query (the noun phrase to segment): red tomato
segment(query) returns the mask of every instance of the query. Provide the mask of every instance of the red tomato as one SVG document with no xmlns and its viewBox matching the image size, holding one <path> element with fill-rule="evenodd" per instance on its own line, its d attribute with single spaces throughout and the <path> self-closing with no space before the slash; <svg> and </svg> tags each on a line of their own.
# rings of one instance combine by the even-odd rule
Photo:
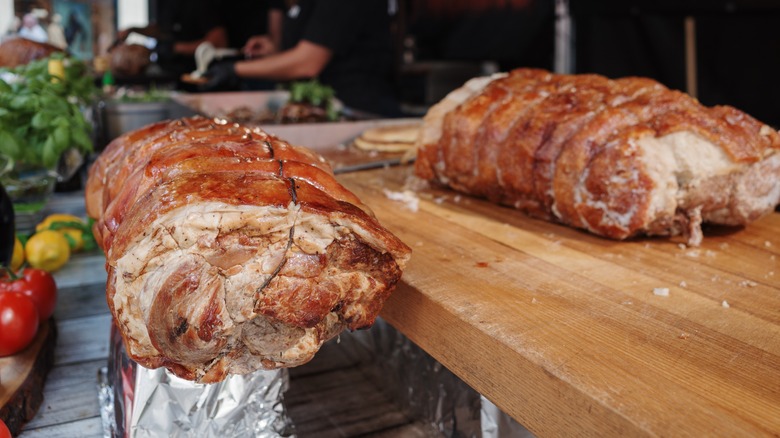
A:
<svg viewBox="0 0 780 438">
<path fill-rule="evenodd" d="M 2 419 L 0 419 L 0 438 L 13 438 L 8 427 Z"/>
<path fill-rule="evenodd" d="M 14 354 L 24 349 L 34 338 L 37 332 L 39 324 L 39 318 L 36 306 L 31 299 L 20 293 L 16 292 L 4 292 L 0 294 L 0 357 Z"/>
<path fill-rule="evenodd" d="M 8 428 L 8 427 L 3 420 L 0 420 L 0 438 L 14 438 L 12 437 L 11 432 Z"/>
<path fill-rule="evenodd" d="M 31 268 L 25 268 L 20 278 L 13 280 L 0 281 L 0 292 L 7 291 L 18 292 L 30 298 L 36 304 L 41 322 L 49 319 L 54 312 L 56 304 L 57 294 L 57 287 L 54 279 L 52 275 L 44 270 Z"/>
</svg>

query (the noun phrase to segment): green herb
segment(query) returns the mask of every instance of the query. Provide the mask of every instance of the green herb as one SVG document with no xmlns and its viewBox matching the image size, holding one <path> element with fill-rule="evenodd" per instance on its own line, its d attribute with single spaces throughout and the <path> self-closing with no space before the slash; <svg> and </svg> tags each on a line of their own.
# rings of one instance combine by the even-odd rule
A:
<svg viewBox="0 0 780 438">
<path fill-rule="evenodd" d="M 28 64 L 11 69 L 0 69 L 0 113 L 0 153 L 8 156 L 18 162 L 54 168 L 63 152 L 72 147 L 84 153 L 92 151 L 93 147 L 90 135 L 92 127 L 83 114 L 82 109 L 99 93 L 85 63 L 61 54 L 54 54 L 50 57 L 34 61 Z M 49 60 L 61 60 L 64 66 L 64 77 L 52 76 L 48 70 Z"/>
<path fill-rule="evenodd" d="M 56 221 L 51 223 L 47 229 L 53 230 L 72 229 L 80 230 L 82 232 L 83 248 L 84 251 L 90 251 L 98 247 L 93 233 L 94 219 L 90 218 L 89 222 L 85 224 L 85 223 L 73 221 Z M 71 244 L 71 247 L 75 246 L 75 242 L 68 234 L 64 234 Z"/>
<path fill-rule="evenodd" d="M 315 79 L 304 81 L 293 82 L 290 86 L 290 100 L 295 103 L 308 103 L 314 106 L 325 108 L 328 116 L 329 120 L 336 120 L 339 116 L 338 112 L 335 108 L 334 101 L 335 93 L 332 87 L 320 83 Z"/>
<path fill-rule="evenodd" d="M 160 89 L 153 83 L 148 90 L 142 90 L 140 91 L 128 89 L 120 89 L 116 94 L 114 100 L 123 103 L 144 103 L 165 102 L 170 100 L 170 91 L 165 89 Z"/>
</svg>

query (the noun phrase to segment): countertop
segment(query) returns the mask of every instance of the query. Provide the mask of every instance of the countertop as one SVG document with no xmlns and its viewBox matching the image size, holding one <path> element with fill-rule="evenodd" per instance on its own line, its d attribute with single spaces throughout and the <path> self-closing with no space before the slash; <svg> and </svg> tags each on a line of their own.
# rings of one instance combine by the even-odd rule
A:
<svg viewBox="0 0 780 438">
<path fill-rule="evenodd" d="M 400 193 L 412 174 L 409 165 L 339 175 L 339 179 L 375 211 L 381 222 L 415 250 L 401 282 L 383 310 L 382 317 L 460 378 L 538 436 L 773 436 L 780 432 L 780 212 L 773 213 L 744 228 L 707 228 L 701 247 L 688 247 L 678 238 L 645 238 L 622 242 L 610 241 L 570 228 L 529 218 L 515 211 L 444 190 L 427 188 L 406 195 L 419 203 L 391 201 L 388 190 Z M 102 433 L 96 392 L 97 370 L 106 365 L 110 317 L 103 297 L 105 277 L 102 254 L 76 256 L 56 277 L 61 291 L 55 316 L 59 333 L 54 369 L 46 382 L 44 404 L 21 436 L 98 436 Z M 372 416 L 351 423 L 333 418 L 337 397 L 297 395 L 297 415 L 320 412 L 305 428 L 313 436 L 394 436 L 375 424 L 360 430 Z M 403 437 L 415 425 L 398 413 L 390 430 Z M 332 367 L 315 361 L 310 366 L 339 373 L 350 372 L 343 359 Z M 58 211 L 84 207 L 76 198 L 59 199 Z M 371 403 L 372 412 L 394 412 L 390 401 Z M 333 382 L 334 374 L 308 372 L 302 367 L 297 373 Z M 291 392 L 315 387 L 311 381 L 301 388 L 292 374 Z M 368 405 L 354 402 L 345 412 L 358 413 Z"/>
<path fill-rule="evenodd" d="M 537 436 L 777 436 L 780 430 L 780 213 L 774 212 L 743 228 L 706 228 L 701 247 L 688 247 L 681 238 L 644 238 L 621 242 L 605 239 L 571 228 L 530 218 L 516 211 L 450 191 L 430 188 L 407 193 L 405 202 L 391 201 L 388 190 L 400 193 L 411 180 L 410 166 L 341 175 L 341 181 L 374 210 L 382 223 L 415 250 L 400 285 L 382 311 L 383 318 Z"/>
</svg>

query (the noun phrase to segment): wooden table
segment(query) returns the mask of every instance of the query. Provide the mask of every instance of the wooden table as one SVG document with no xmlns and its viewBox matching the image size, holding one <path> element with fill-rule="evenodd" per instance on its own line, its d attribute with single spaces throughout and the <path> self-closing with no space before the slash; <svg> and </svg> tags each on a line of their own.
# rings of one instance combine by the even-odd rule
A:
<svg viewBox="0 0 780 438">
<path fill-rule="evenodd" d="M 700 248 L 686 247 L 680 239 L 652 238 L 623 242 L 608 241 L 573 229 L 525 217 L 515 211 L 443 190 L 420 190 L 418 212 L 388 198 L 382 190 L 400 191 L 412 171 L 407 167 L 343 175 L 340 180 L 376 211 L 379 220 L 415 250 L 400 286 L 383 309 L 383 317 L 466 382 L 539 436 L 778 436 L 780 428 L 780 213 L 773 213 L 743 229 L 709 229 Z"/>
<path fill-rule="evenodd" d="M 383 317 L 461 378 L 539 436 L 645 436 L 767 436 L 780 434 L 780 214 L 774 213 L 741 230 L 709 229 L 700 249 L 687 247 L 677 239 L 655 238 L 616 243 L 572 229 L 532 219 L 505 208 L 443 190 L 420 190 L 418 212 L 385 196 L 384 189 L 400 191 L 411 170 L 406 166 L 340 175 L 340 179 L 374 209 L 381 221 L 415 250 L 402 283 L 384 308 Z M 105 276 L 101 255 L 78 256 L 56 277 L 62 290 L 56 314 L 59 333 L 55 367 L 46 383 L 44 404 L 21 436 L 98 436 L 102 433 L 96 394 L 96 372 L 107 363 L 109 317 L 103 296 Z M 376 393 L 369 384 L 362 385 L 352 359 L 329 346 L 312 363 L 293 372 L 290 396 L 297 403 L 289 411 L 304 424 L 302 436 L 407 436 L 421 427 L 395 410 L 388 399 L 360 402 Z M 343 406 L 330 390 L 352 385 L 360 395 Z M 668 288 L 668 297 L 653 293 Z"/>
<path fill-rule="evenodd" d="M 110 318 L 105 298 L 105 287 L 106 273 L 104 267 L 105 259 L 102 254 L 94 253 L 86 255 L 75 255 L 63 269 L 55 273 L 58 289 L 58 300 L 54 315 L 58 331 L 57 345 L 55 351 L 55 366 L 48 375 L 44 389 L 44 400 L 35 418 L 26 424 L 20 437 L 78 437 L 102 436 L 102 426 L 99 414 L 97 394 L 97 371 L 107 364 Z M 56 195 L 48 210 L 80 215 L 84 214 L 83 195 L 79 194 Z"/>
</svg>

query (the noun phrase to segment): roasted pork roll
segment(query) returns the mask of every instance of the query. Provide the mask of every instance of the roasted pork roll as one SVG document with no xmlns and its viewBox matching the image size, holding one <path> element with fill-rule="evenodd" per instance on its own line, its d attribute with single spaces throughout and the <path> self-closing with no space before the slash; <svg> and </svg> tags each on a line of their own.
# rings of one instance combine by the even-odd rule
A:
<svg viewBox="0 0 780 438">
<path fill-rule="evenodd" d="M 655 81 L 644 78 L 609 79 L 598 75 L 560 75 L 537 69 L 520 69 L 488 77 L 474 78 L 447 96 L 427 113 L 417 144 L 416 174 L 422 178 L 523 211 L 535 217 L 555 221 L 615 239 L 624 239 L 639 235 L 686 235 L 690 245 L 698 245 L 702 237 L 702 222 L 734 226 L 746 224 L 773 210 L 780 200 L 780 137 L 776 130 L 729 106 L 705 107 L 687 94 L 669 89 Z"/>
<path fill-rule="evenodd" d="M 63 50 L 50 44 L 33 41 L 25 38 L 17 37 L 6 40 L 0 44 L 0 67 L 11 68 L 27 64 L 33 61 L 51 56 L 54 53 L 64 52 Z"/>
<path fill-rule="evenodd" d="M 289 144 L 258 129 L 206 118 L 191 118 L 154 124 L 115 139 L 92 166 L 86 188 L 87 213 L 95 219 L 95 234 L 107 257 L 107 301 L 131 358 L 149 368 L 165 367 L 182 378 L 206 383 L 220 381 L 230 374 L 244 374 L 257 370 L 300 365 L 310 360 L 324 342 L 344 330 L 370 327 L 399 279 L 411 252 L 405 244 L 380 225 L 369 208 L 336 181 L 328 164 L 318 154 Z"/>
</svg>

